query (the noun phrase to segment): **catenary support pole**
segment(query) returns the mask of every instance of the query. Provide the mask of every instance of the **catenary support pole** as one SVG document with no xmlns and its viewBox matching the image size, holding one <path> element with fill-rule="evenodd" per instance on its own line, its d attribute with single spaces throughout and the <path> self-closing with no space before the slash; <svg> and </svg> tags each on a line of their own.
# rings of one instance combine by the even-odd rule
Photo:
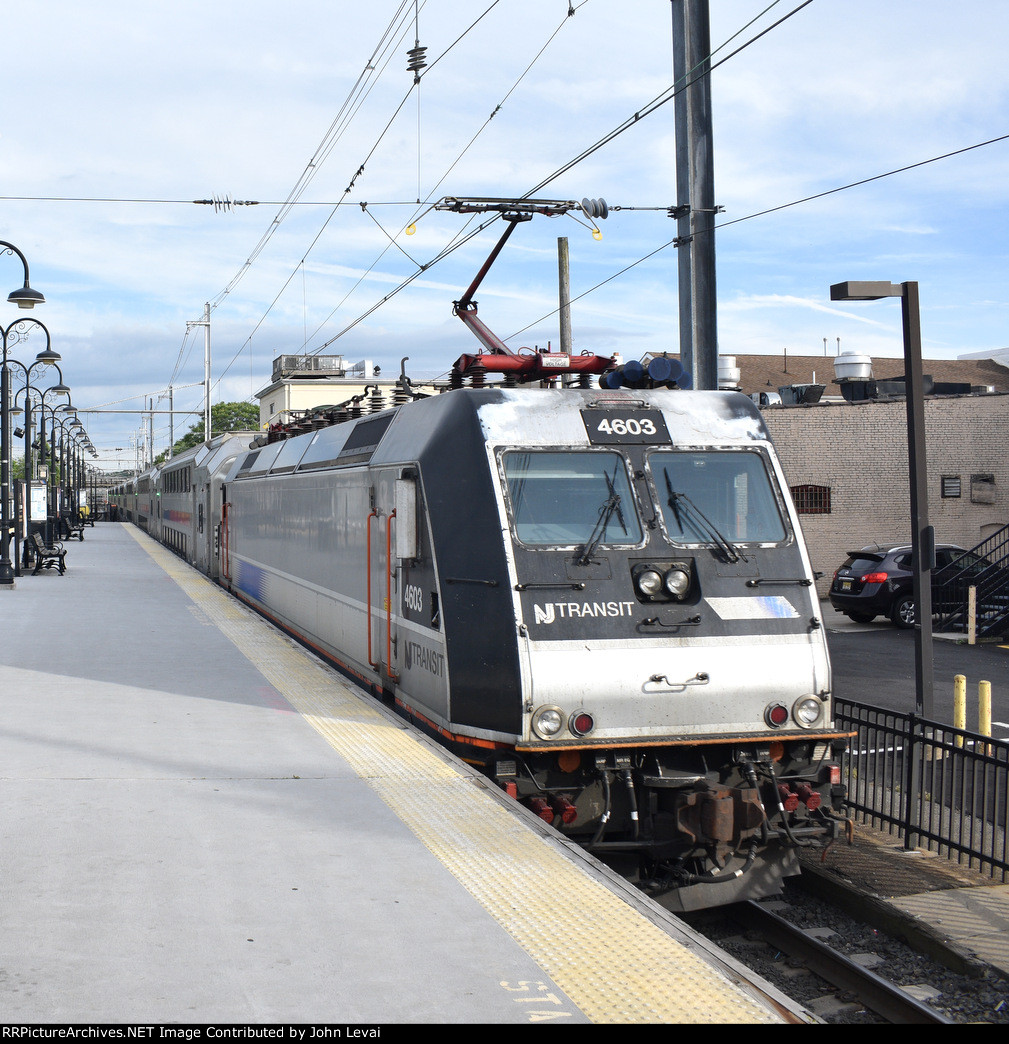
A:
<svg viewBox="0 0 1009 1044">
<path fill-rule="evenodd" d="M 710 83 L 710 35 L 708 0 L 672 0 L 674 73 L 677 90 L 674 106 L 676 153 L 678 281 L 679 299 L 679 338 L 681 363 L 692 373 L 694 389 L 717 390 L 717 340 L 714 226 L 715 219 L 712 122 Z"/>
</svg>

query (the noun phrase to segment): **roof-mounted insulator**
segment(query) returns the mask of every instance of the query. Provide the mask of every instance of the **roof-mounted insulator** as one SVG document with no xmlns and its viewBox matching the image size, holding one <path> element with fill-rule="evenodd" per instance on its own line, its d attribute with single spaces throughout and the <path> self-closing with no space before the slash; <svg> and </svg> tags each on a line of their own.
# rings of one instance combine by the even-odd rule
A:
<svg viewBox="0 0 1009 1044">
<path fill-rule="evenodd" d="M 408 59 L 407 72 L 414 72 L 414 83 L 420 82 L 420 71 L 427 66 L 425 58 L 427 48 L 417 43 L 414 48 L 410 49 L 407 53 Z"/>
</svg>

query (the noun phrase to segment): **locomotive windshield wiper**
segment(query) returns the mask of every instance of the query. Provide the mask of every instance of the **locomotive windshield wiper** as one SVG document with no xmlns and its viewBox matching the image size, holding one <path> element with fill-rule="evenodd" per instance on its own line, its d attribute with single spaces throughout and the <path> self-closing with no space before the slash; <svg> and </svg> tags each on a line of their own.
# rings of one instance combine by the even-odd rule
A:
<svg viewBox="0 0 1009 1044">
<path fill-rule="evenodd" d="M 615 513 L 625 534 L 628 530 L 621 508 L 621 498 L 615 487 L 613 480 L 604 470 L 603 474 L 608 490 L 608 496 L 601 506 L 598 519 L 589 538 L 576 558 L 576 565 L 587 565 L 599 544 L 605 537 L 609 523 Z M 614 470 L 614 478 L 616 474 L 616 464 Z"/>
<path fill-rule="evenodd" d="M 681 514 L 681 502 L 694 517 L 686 520 L 695 533 L 699 528 L 696 522 L 700 522 L 703 529 L 725 556 L 728 561 L 734 563 L 746 559 L 745 555 L 734 545 L 685 493 L 673 491 L 668 471 L 663 471 L 668 497 L 668 504 L 682 533 L 686 533 L 684 526 L 686 511 Z"/>
</svg>

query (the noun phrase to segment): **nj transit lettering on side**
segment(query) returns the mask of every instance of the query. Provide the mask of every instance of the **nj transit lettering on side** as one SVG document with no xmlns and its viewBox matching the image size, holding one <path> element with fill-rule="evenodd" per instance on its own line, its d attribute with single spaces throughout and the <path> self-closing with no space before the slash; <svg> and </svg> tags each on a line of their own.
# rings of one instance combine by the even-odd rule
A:
<svg viewBox="0 0 1009 1044">
<path fill-rule="evenodd" d="M 413 641 L 408 640 L 405 644 L 405 667 L 407 671 L 418 669 L 426 671 L 437 677 L 445 677 L 445 658 L 444 654 Z"/>
<path fill-rule="evenodd" d="M 635 603 L 631 601 L 608 601 L 604 602 L 555 602 L 542 605 L 534 604 L 534 618 L 536 624 L 552 625 L 556 620 L 623 617 L 631 615 Z"/>
</svg>

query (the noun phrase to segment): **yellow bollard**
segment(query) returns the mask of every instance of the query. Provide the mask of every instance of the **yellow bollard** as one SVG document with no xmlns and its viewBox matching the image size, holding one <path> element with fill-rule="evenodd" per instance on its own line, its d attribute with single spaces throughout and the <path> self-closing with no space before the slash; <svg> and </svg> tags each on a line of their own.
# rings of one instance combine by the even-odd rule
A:
<svg viewBox="0 0 1009 1044">
<path fill-rule="evenodd" d="M 958 674 L 954 679 L 954 693 L 953 724 L 955 729 L 966 730 L 966 676 Z M 955 744 L 958 748 L 963 746 L 963 737 L 958 735 L 955 739 Z"/>
<path fill-rule="evenodd" d="M 979 723 L 978 730 L 984 737 L 991 738 L 992 730 L 991 685 L 989 681 L 979 681 Z M 989 754 L 993 753 L 991 747 L 987 746 L 985 751 Z"/>
</svg>

